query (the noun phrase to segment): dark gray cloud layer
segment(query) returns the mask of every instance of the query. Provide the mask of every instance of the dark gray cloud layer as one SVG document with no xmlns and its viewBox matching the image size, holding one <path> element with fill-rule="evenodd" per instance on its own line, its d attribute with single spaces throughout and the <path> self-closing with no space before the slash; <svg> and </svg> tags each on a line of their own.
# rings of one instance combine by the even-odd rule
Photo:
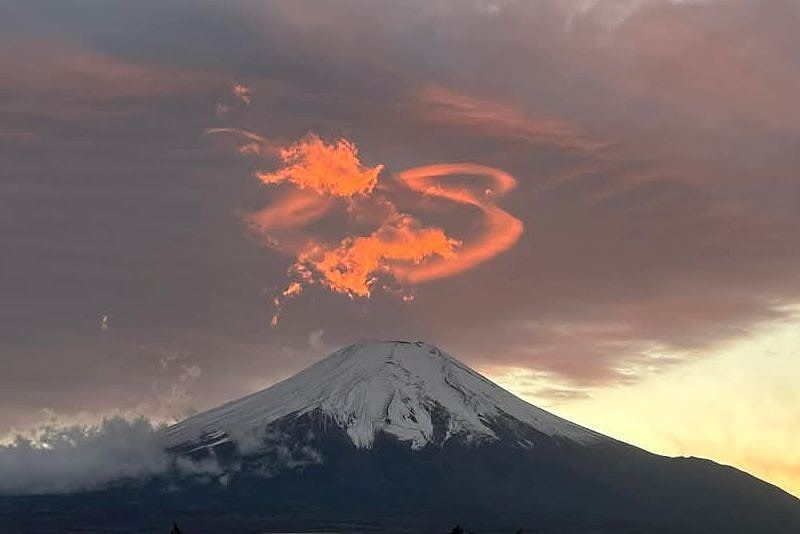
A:
<svg viewBox="0 0 800 534">
<path fill-rule="evenodd" d="M 701 349 L 781 314 L 800 292 L 798 144 L 800 140 L 798 5 L 792 1 L 606 2 L 155 2 L 5 2 L 0 8 L 0 323 L 0 431 L 23 424 L 48 407 L 66 414 L 115 408 L 181 412 L 191 403 L 169 401 L 176 387 L 201 408 L 298 370 L 321 354 L 320 339 L 332 347 L 363 337 L 425 338 L 476 364 L 509 364 L 534 368 L 582 385 L 631 380 L 630 369 L 678 364 L 669 351 Z M 315 289 L 287 306 L 279 329 L 269 329 L 271 291 L 283 285 L 288 259 L 247 238 L 237 213 L 261 207 L 270 194 L 251 176 L 252 166 L 202 132 L 229 122 L 288 142 L 310 131 L 329 137 L 344 135 L 357 143 L 364 161 L 385 164 L 388 173 L 438 161 L 471 161 L 503 168 L 519 179 L 519 187 L 502 205 L 526 224 L 517 247 L 462 275 L 420 286 L 411 305 L 386 295 L 356 302 Z M 254 88 L 253 104 L 218 122 L 213 109 L 235 79 Z M 447 227 L 457 221 L 430 215 L 431 221 Z M 177 354 L 181 363 L 164 369 L 163 360 Z"/>
</svg>

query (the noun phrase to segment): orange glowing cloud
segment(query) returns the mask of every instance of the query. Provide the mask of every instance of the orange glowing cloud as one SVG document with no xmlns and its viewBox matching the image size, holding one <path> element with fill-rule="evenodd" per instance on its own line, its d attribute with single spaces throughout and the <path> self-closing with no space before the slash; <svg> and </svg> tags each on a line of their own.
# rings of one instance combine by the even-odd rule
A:
<svg viewBox="0 0 800 534">
<path fill-rule="evenodd" d="M 457 254 L 433 262 L 397 269 L 395 273 L 399 280 L 414 284 L 438 278 L 448 277 L 471 268 L 491 258 L 515 245 L 523 232 L 523 225 L 521 221 L 497 206 L 494 202 L 516 186 L 516 180 L 506 172 L 491 167 L 467 163 L 447 163 L 414 168 L 398 173 L 397 179 L 411 189 L 427 196 L 443 198 L 454 202 L 473 206 L 482 211 L 484 218 L 483 233 L 460 249 Z M 438 182 L 444 177 L 457 175 L 480 176 L 490 179 L 491 185 L 480 195 L 467 188 L 446 187 Z"/>
<path fill-rule="evenodd" d="M 352 296 L 369 297 L 378 275 L 384 273 L 395 275 L 400 272 L 403 264 L 419 265 L 428 258 L 435 256 L 447 259 L 457 257 L 456 249 L 460 243 L 446 235 L 444 231 L 438 228 L 423 228 L 416 219 L 406 214 L 397 214 L 368 236 L 344 238 L 338 246 L 331 248 L 318 244 L 314 244 L 300 254 L 296 266 L 299 270 L 310 268 L 321 276 L 320 283 L 331 290 Z"/>
<path fill-rule="evenodd" d="M 345 197 L 344 191 L 358 191 L 353 189 L 340 189 L 335 193 L 319 188 L 297 190 L 280 198 L 270 206 L 249 216 L 250 226 L 264 233 L 268 246 L 296 254 L 296 261 L 288 271 L 294 280 L 274 299 L 276 311 L 271 324 L 277 325 L 278 315 L 285 301 L 300 294 L 305 285 L 316 283 L 334 292 L 345 294 L 352 298 L 370 296 L 376 287 L 387 287 L 380 282 L 385 276 L 402 284 L 411 285 L 455 275 L 486 261 L 515 245 L 523 231 L 523 223 L 495 203 L 516 186 L 516 180 L 508 173 L 492 167 L 468 163 L 447 163 L 414 168 L 398 173 L 396 178 L 399 183 L 423 196 L 438 198 L 477 209 L 482 215 L 482 228 L 479 234 L 465 241 L 452 238 L 441 228 L 424 226 L 412 215 L 399 212 L 391 200 L 372 191 L 373 203 L 382 207 L 379 227 L 368 235 L 347 235 L 334 245 L 308 236 L 305 246 L 298 242 L 291 243 L 274 238 L 275 231 L 303 226 L 321 218 L 334 206 L 334 196 Z M 480 188 L 447 186 L 443 179 L 449 177 L 475 177 L 481 179 Z M 340 197 L 339 201 L 348 200 L 344 210 L 351 219 L 359 220 L 368 207 Z M 405 293 L 402 301 L 411 302 L 414 297 Z"/>
<path fill-rule="evenodd" d="M 396 290 L 399 284 L 404 303 L 413 301 L 413 295 L 402 289 L 423 282 L 455 275 L 488 260 L 513 246 L 524 231 L 522 222 L 498 206 L 496 202 L 516 186 L 516 180 L 506 172 L 492 167 L 468 163 L 444 163 L 408 169 L 397 174 L 395 181 L 378 185 L 383 165 L 368 166 L 362 163 L 356 145 L 343 137 L 329 144 L 313 133 L 287 146 L 281 146 L 256 133 L 238 128 L 214 128 L 206 131 L 210 134 L 227 134 L 236 138 L 238 154 L 256 157 L 275 156 L 278 164 L 275 170 L 259 170 L 255 174 L 263 184 L 281 189 L 269 206 L 244 216 L 249 229 L 265 245 L 295 258 L 288 270 L 290 282 L 272 295 L 275 311 L 271 324 L 276 326 L 285 302 L 302 294 L 307 286 L 314 284 L 352 298 L 369 298 L 376 289 Z M 457 239 L 440 227 L 426 225 L 413 215 L 399 210 L 392 197 L 398 185 L 423 197 L 439 199 L 475 210 L 482 222 L 478 235 Z M 333 213 L 346 218 L 344 235 L 322 237 L 320 227 L 329 232 L 334 225 L 318 225 Z M 447 182 L 450 177 L 476 179 L 473 187 L 455 186 Z"/>
<path fill-rule="evenodd" d="M 290 192 L 278 198 L 273 204 L 247 216 L 246 220 L 253 230 L 266 233 L 272 230 L 276 230 L 301 227 L 321 218 L 328 212 L 332 205 L 330 198 L 308 191 L 299 190 Z"/>
<path fill-rule="evenodd" d="M 366 167 L 361 164 L 356 146 L 346 139 L 340 139 L 334 144 L 325 144 L 316 134 L 310 134 L 305 138 L 279 151 L 279 156 L 285 166 L 273 172 L 257 172 L 258 178 L 266 184 L 278 184 L 284 182 L 289 182 L 303 189 L 307 188 L 322 194 L 344 197 L 370 193 L 375 186 L 383 166 Z"/>
</svg>

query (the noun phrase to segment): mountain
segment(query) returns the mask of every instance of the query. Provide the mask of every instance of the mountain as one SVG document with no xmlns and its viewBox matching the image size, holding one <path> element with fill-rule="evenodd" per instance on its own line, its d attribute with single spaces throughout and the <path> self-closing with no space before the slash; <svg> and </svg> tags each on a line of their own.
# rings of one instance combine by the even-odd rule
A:
<svg viewBox="0 0 800 534">
<path fill-rule="evenodd" d="M 164 444 L 175 460 L 175 469 L 150 479 L 121 481 L 103 489 L 72 494 L 0 499 L 0 530 L 35 532 L 67 531 L 139 532 L 163 529 L 176 519 L 184 532 L 260 532 L 280 530 L 335 529 L 339 531 L 448 532 L 456 523 L 476 532 L 598 533 L 800 533 L 800 502 L 782 490 L 735 469 L 706 460 L 658 456 L 576 425 L 519 399 L 437 348 L 420 342 L 366 342 L 344 348 L 294 376 L 260 392 L 186 419 L 164 431 Z"/>
</svg>

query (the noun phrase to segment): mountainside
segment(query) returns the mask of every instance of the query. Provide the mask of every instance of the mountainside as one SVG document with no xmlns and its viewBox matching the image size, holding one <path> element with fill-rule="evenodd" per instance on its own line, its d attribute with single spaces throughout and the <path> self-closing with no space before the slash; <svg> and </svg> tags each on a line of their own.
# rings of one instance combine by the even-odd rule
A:
<svg viewBox="0 0 800 534">
<path fill-rule="evenodd" d="M 266 426 L 290 414 L 301 415 L 316 411 L 330 419 L 331 423 L 344 429 L 357 448 L 371 447 L 377 433 L 382 432 L 407 442 L 417 450 L 435 441 L 434 420 L 437 411 L 447 416 L 447 426 L 439 442 L 455 437 L 477 441 L 499 439 L 491 424 L 501 417 L 509 417 L 548 436 L 566 438 L 579 443 L 591 443 L 607 438 L 562 419 L 521 400 L 435 347 L 421 342 L 370 342 L 349 346 L 288 379 L 260 392 L 190 418 L 170 428 L 167 435 L 172 446 L 194 443 L 204 446 L 226 442 L 233 436 L 256 436 Z"/>
<path fill-rule="evenodd" d="M 0 532 L 54 532 L 68 531 L 137 532 L 159 530 L 177 520 L 185 532 L 259 532 L 320 529 L 344 531 L 447 532 L 457 523 L 476 532 L 593 533 L 800 533 L 800 502 L 783 491 L 738 470 L 701 459 L 661 457 L 588 430 L 524 402 L 436 348 L 423 343 L 371 342 L 349 346 L 290 378 L 263 391 L 189 418 L 164 432 L 164 445 L 175 457 L 175 469 L 147 480 L 125 480 L 99 490 L 68 495 L 0 498 Z"/>
</svg>

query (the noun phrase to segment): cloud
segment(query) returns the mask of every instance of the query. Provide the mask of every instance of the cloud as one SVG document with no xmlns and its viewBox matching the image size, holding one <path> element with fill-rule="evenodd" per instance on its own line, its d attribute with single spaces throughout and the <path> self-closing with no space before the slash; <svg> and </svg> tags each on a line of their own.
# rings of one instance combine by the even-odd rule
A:
<svg viewBox="0 0 800 534">
<path fill-rule="evenodd" d="M 234 97 L 239 100 L 246 105 L 248 105 L 251 103 L 252 95 L 252 89 L 245 85 L 240 83 L 234 83 L 231 87 L 231 91 Z"/>
<path fill-rule="evenodd" d="M 219 77 L 198 69 L 168 67 L 154 63 L 127 60 L 80 46 L 68 41 L 33 39 L 16 42 L 5 39 L 0 42 L 0 70 L 15 74 L 0 78 L 0 86 L 6 96 L 0 104 L 0 114 L 7 115 L 72 120 L 102 117 L 121 117 L 136 111 L 146 100 L 172 97 L 217 90 L 221 82 Z"/>
<path fill-rule="evenodd" d="M 420 91 L 412 106 L 421 122 L 460 129 L 461 134 L 480 136 L 492 136 L 505 140 L 520 140 L 557 146 L 566 149 L 575 149 L 583 151 L 595 151 L 607 146 L 607 142 L 592 139 L 565 120 L 557 117 L 537 116 L 529 111 L 501 102 L 478 98 L 452 90 L 440 85 L 431 85 Z"/>
<path fill-rule="evenodd" d="M 480 370 L 486 375 L 503 387 L 524 398 L 530 399 L 534 402 L 547 406 L 551 406 L 575 400 L 591 399 L 591 389 L 574 385 L 562 385 L 553 379 L 553 374 L 543 371 L 537 371 L 527 367 L 516 367 L 505 365 L 491 366 Z"/>
<path fill-rule="evenodd" d="M 343 197 L 350 197 L 361 194 L 368 194 L 374 189 L 383 166 L 365 167 L 360 162 L 357 149 L 353 143 L 345 139 L 339 139 L 333 144 L 325 144 L 316 134 L 310 134 L 305 138 L 280 150 L 279 155 L 283 165 L 278 170 L 270 172 L 258 172 L 257 177 L 265 184 L 272 185 L 289 182 L 302 189 L 310 189 L 320 194 Z"/>
<path fill-rule="evenodd" d="M 0 493 L 11 494 L 60 493 L 97 488 L 120 479 L 143 478 L 163 473 L 169 469 L 171 461 L 163 449 L 158 429 L 145 419 L 126 420 L 118 417 L 103 420 L 98 426 L 84 425 L 66 426 L 48 425 L 35 431 L 32 437 L 17 436 L 10 444 L 0 446 Z"/>
<path fill-rule="evenodd" d="M 309 333 L 308 338 L 308 345 L 311 350 L 315 352 L 320 353 L 324 351 L 326 347 L 323 340 L 324 332 L 323 328 L 318 330 L 315 330 Z"/>
<path fill-rule="evenodd" d="M 800 60 L 787 52 L 786 46 L 796 45 L 798 40 L 785 33 L 787 21 L 798 19 L 798 9 L 789 2 L 777 2 L 768 9 L 759 9 L 753 2 L 734 1 L 728 7 L 716 2 L 673 3 L 653 2 L 631 11 L 614 36 L 614 43 L 630 62 L 627 79 L 622 79 L 624 91 L 641 95 L 687 115 L 697 117 L 707 124 L 739 124 L 762 131 L 791 131 L 800 134 L 800 112 L 788 105 L 800 87 Z"/>
<path fill-rule="evenodd" d="M 286 146 L 279 146 L 267 137 L 242 128 L 225 126 L 206 130 L 207 135 L 229 134 L 239 144 L 237 150 L 240 155 L 266 156 L 264 148 L 277 157 L 278 169 L 255 171 L 256 178 L 268 186 L 294 186 L 266 207 L 244 217 L 248 227 L 268 246 L 297 257 L 289 269 L 292 281 L 272 297 L 275 310 L 270 322 L 275 327 L 286 301 L 302 294 L 306 286 L 315 284 L 353 298 L 369 298 L 375 288 L 391 290 L 391 282 L 410 285 L 455 275 L 486 261 L 514 246 L 523 232 L 523 223 L 495 203 L 516 186 L 516 179 L 504 171 L 489 166 L 470 163 L 441 163 L 408 169 L 396 174 L 395 182 L 426 199 L 438 199 L 479 210 L 483 217 L 481 233 L 465 241 L 453 238 L 442 228 L 425 226 L 415 215 L 399 211 L 395 203 L 393 185 L 378 182 L 384 165 L 363 165 L 355 143 L 342 137 L 329 144 L 313 132 Z M 357 225 L 366 223 L 377 227 L 368 233 L 350 231 L 334 243 L 302 229 L 324 218 L 333 210 L 343 207 L 351 222 Z M 483 187 L 449 185 L 446 179 L 466 176 L 485 180 Z M 414 296 L 402 287 L 398 290 L 404 302 L 411 302 Z"/>
<path fill-rule="evenodd" d="M 173 422 L 196 412 L 198 382 L 203 374 L 202 367 L 194 361 L 193 353 L 186 350 L 176 350 L 156 349 L 160 356 L 154 369 L 155 375 L 151 382 L 151 389 L 149 395 L 127 411 L 131 413 L 147 413 L 153 419 L 168 422 Z"/>
<path fill-rule="evenodd" d="M 443 259 L 434 263 L 401 267 L 398 278 L 415 283 L 450 276 L 471 268 L 492 258 L 514 246 L 519 240 L 523 231 L 523 222 L 496 205 L 496 201 L 516 187 L 516 180 L 506 172 L 487 166 L 465 163 L 444 163 L 409 169 L 398 174 L 397 179 L 412 190 L 428 197 L 441 198 L 455 203 L 479 208 L 483 216 L 482 233 L 460 246 L 455 254 L 440 254 Z M 443 178 L 462 175 L 488 178 L 488 183 L 481 193 L 467 187 L 442 186 Z"/>
<path fill-rule="evenodd" d="M 523 229 L 522 222 L 494 203 L 516 186 L 516 180 L 507 173 L 491 167 L 466 163 L 433 165 L 409 169 L 396 174 L 397 182 L 425 197 L 436 198 L 479 209 L 483 217 L 482 233 L 465 242 L 451 237 L 440 227 L 427 227 L 413 215 L 398 211 L 389 195 L 392 189 L 384 187 L 379 194 L 373 195 L 382 166 L 362 168 L 354 143 L 341 139 L 334 145 L 327 145 L 315 135 L 310 136 L 278 152 L 284 166 L 277 171 L 256 173 L 259 179 L 270 186 L 289 181 L 301 190 L 281 197 L 276 203 L 247 217 L 248 225 L 262 234 L 268 247 L 294 252 L 297 259 L 290 269 L 294 279 L 275 299 L 276 310 L 280 311 L 285 300 L 300 295 L 305 285 L 317 283 L 333 291 L 353 297 L 369 297 L 374 287 L 389 288 L 379 280 L 384 274 L 401 283 L 413 284 L 454 275 L 486 261 L 511 247 L 518 241 Z M 371 215 L 378 214 L 377 228 L 366 235 L 353 234 L 343 237 L 338 243 L 330 244 L 311 235 L 297 242 L 297 234 L 279 237 L 276 231 L 304 226 L 321 218 L 334 206 L 331 200 L 338 197 L 346 199 L 347 214 L 356 221 L 368 220 Z M 446 186 L 443 179 L 455 176 L 485 177 L 489 182 L 480 193 L 469 187 Z M 273 326 L 277 324 L 277 312 L 272 319 Z"/>
<path fill-rule="evenodd" d="M 293 268 L 300 273 L 300 278 L 314 277 L 313 272 L 320 274 L 320 283 L 331 290 L 353 296 L 368 298 L 380 272 L 397 273 L 398 278 L 404 277 L 402 267 L 395 269 L 395 263 L 415 265 L 435 256 L 447 259 L 456 257 L 459 243 L 449 237 L 439 228 L 424 228 L 413 217 L 403 214 L 397 214 L 383 223 L 379 228 L 367 236 L 346 237 L 334 248 L 313 244 L 301 253 Z"/>
</svg>

